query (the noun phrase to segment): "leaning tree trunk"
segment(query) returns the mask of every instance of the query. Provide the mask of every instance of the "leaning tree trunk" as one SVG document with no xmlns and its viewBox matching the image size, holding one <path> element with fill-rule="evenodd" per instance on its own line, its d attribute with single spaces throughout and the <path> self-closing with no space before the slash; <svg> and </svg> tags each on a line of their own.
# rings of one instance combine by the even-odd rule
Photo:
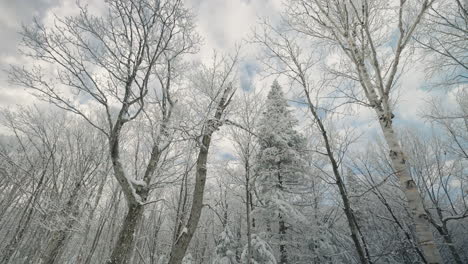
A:
<svg viewBox="0 0 468 264">
<path fill-rule="evenodd" d="M 410 174 L 409 168 L 406 163 L 407 161 L 401 146 L 393 129 L 392 122 L 393 113 L 385 113 L 380 107 L 375 107 L 376 111 L 379 117 L 379 122 L 385 139 L 390 149 L 390 154 L 389 154 L 394 172 L 400 183 L 400 187 L 407 199 L 409 209 L 414 222 L 416 236 L 418 240 L 418 245 L 422 250 L 426 259 L 429 264 L 437 264 L 442 262 L 439 252 L 437 248 L 428 217 L 423 205 L 423 201 L 420 195 L 416 184 Z"/>
<path fill-rule="evenodd" d="M 342 177 L 339 171 L 339 167 L 338 163 L 335 158 L 330 140 L 322 120 L 318 114 L 315 106 L 312 101 L 308 90 L 306 84 L 305 78 L 301 74 L 303 86 L 309 108 L 313 116 L 317 123 L 323 139 L 327 155 L 332 167 L 333 174 L 335 178 L 336 184 L 338 187 L 341 198 L 343 202 L 344 210 L 346 217 L 351 233 L 351 237 L 359 257 L 361 264 L 367 264 L 371 262 L 370 257 L 366 248 L 362 244 L 359 238 L 359 234 L 358 230 L 357 221 L 351 206 Z"/>
</svg>

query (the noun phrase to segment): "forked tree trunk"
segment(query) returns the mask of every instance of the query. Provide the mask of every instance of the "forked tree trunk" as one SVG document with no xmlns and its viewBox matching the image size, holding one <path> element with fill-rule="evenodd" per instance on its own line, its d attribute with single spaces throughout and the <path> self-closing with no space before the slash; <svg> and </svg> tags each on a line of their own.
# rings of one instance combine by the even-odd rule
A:
<svg viewBox="0 0 468 264">
<path fill-rule="evenodd" d="M 219 102 L 213 119 L 209 119 L 204 125 L 203 130 L 203 134 L 196 163 L 195 187 L 193 193 L 193 199 L 189 217 L 185 226 L 177 237 L 175 242 L 172 247 L 169 260 L 169 264 L 181 264 L 191 240 L 196 230 L 202 211 L 207 172 L 207 163 L 209 150 L 213 133 L 222 125 L 221 118 L 225 108 L 229 105 L 232 94 L 232 85 L 230 85 L 224 89 L 223 94 Z"/>
</svg>

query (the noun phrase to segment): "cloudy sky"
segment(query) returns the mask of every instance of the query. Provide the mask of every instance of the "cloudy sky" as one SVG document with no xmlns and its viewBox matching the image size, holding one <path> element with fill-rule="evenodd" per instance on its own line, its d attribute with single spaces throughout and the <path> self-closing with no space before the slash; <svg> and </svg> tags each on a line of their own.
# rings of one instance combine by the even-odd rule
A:
<svg viewBox="0 0 468 264">
<path fill-rule="evenodd" d="M 201 59 L 210 57 L 213 50 L 229 52 L 237 44 L 243 43 L 256 25 L 260 17 L 277 18 L 282 8 L 282 0 L 186 0 L 186 5 L 192 7 L 197 15 L 198 30 L 204 39 L 204 46 L 198 55 Z M 53 14 L 66 15 L 76 13 L 75 0 L 0 0 L 0 70 L 0 107 L 14 107 L 18 105 L 27 105 L 35 103 L 35 99 L 31 96 L 21 87 L 14 87 L 8 84 L 6 74 L 2 71 L 6 69 L 10 63 L 17 63 L 23 61 L 17 52 L 17 47 L 20 40 L 18 33 L 22 23 L 29 24 L 34 16 L 47 23 L 53 22 Z M 419 121 L 422 109 L 426 101 L 435 96 L 443 99 L 448 104 L 454 100 L 453 93 L 444 93 L 439 90 L 428 90 L 425 86 L 425 76 L 421 66 L 416 66 L 409 69 L 403 76 L 400 94 L 400 102 L 396 111 L 400 126 L 423 126 L 428 125 Z M 242 86 L 247 87 L 252 85 L 259 86 L 267 86 L 266 81 L 259 75 L 261 70 L 255 56 L 258 51 L 256 47 L 245 45 L 245 59 L 241 66 L 240 73 Z M 353 119 L 354 124 L 359 124 L 361 130 L 365 131 L 376 125 L 373 115 L 369 109 L 360 109 Z M 90 6 L 101 7 L 103 0 L 81 0 L 90 2 Z"/>
</svg>

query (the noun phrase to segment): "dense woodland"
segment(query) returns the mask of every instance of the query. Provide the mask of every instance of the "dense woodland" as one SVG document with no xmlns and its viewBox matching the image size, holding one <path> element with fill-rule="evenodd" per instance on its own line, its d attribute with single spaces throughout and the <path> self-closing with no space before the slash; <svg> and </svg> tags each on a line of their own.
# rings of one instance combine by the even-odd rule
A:
<svg viewBox="0 0 468 264">
<path fill-rule="evenodd" d="M 56 17 L 46 23 L 37 19 L 21 29 L 22 42 L 18 52 L 30 63 L 10 65 L 8 72 L 9 84 L 24 88 L 36 98 L 36 104 L 2 109 L 0 116 L 0 263 L 22 263 L 195 264 L 404 263 L 468 263 L 468 1 L 458 0 L 294 0 L 284 2 L 282 10 L 275 18 L 260 18 L 243 43 L 226 52 L 213 51 L 211 58 L 196 57 L 203 44 L 203 36 L 197 32 L 196 13 L 179 0 L 106 0 L 103 10 L 97 11 L 78 1 L 76 15 Z M 426 77 L 424 89 L 437 89 L 442 96 L 427 101 L 420 110 L 419 124 L 405 123 L 399 105 L 400 94 L 405 94 L 404 74 L 414 67 L 423 67 Z M 261 81 L 245 88 L 238 75 L 251 49 L 260 68 Z M 363 113 L 372 113 L 364 125 Z"/>
</svg>

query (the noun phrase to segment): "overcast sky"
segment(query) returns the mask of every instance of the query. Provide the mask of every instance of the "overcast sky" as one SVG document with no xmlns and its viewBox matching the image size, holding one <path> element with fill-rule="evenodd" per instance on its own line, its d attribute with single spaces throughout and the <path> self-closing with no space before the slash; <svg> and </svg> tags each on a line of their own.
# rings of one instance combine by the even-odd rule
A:
<svg viewBox="0 0 468 264">
<path fill-rule="evenodd" d="M 281 0 L 186 0 L 186 5 L 192 7 L 197 15 L 198 30 L 204 39 L 204 44 L 198 58 L 208 58 L 214 49 L 221 51 L 231 51 L 235 45 L 241 43 L 249 34 L 260 17 L 266 17 L 277 18 L 282 8 Z M 9 107 L 35 103 L 34 98 L 27 93 L 23 88 L 13 87 L 7 83 L 7 78 L 4 71 L 10 63 L 22 61 L 16 50 L 20 39 L 18 33 L 22 23 L 29 24 L 34 15 L 47 23 L 51 21 L 54 13 L 60 15 L 76 13 L 75 0 L 0 0 L 0 67 L 2 71 L 0 75 L 0 107 Z M 396 111 L 399 126 L 423 126 L 428 125 L 419 121 L 422 108 L 427 100 L 434 96 L 441 98 L 448 104 L 452 102 L 454 98 L 452 93 L 445 94 L 437 90 L 429 90 L 424 88 L 425 76 L 421 66 L 411 67 L 402 79 L 402 90 L 400 94 L 400 102 Z M 247 88 L 252 85 L 259 86 L 265 86 L 270 85 L 258 77 L 260 69 L 255 57 L 256 47 L 245 45 L 245 59 L 241 66 L 240 75 L 243 88 Z M 353 123 L 358 125 L 365 131 L 377 125 L 371 110 L 362 109 L 353 119 Z M 90 6 L 102 6 L 102 0 L 90 0 Z"/>
</svg>

